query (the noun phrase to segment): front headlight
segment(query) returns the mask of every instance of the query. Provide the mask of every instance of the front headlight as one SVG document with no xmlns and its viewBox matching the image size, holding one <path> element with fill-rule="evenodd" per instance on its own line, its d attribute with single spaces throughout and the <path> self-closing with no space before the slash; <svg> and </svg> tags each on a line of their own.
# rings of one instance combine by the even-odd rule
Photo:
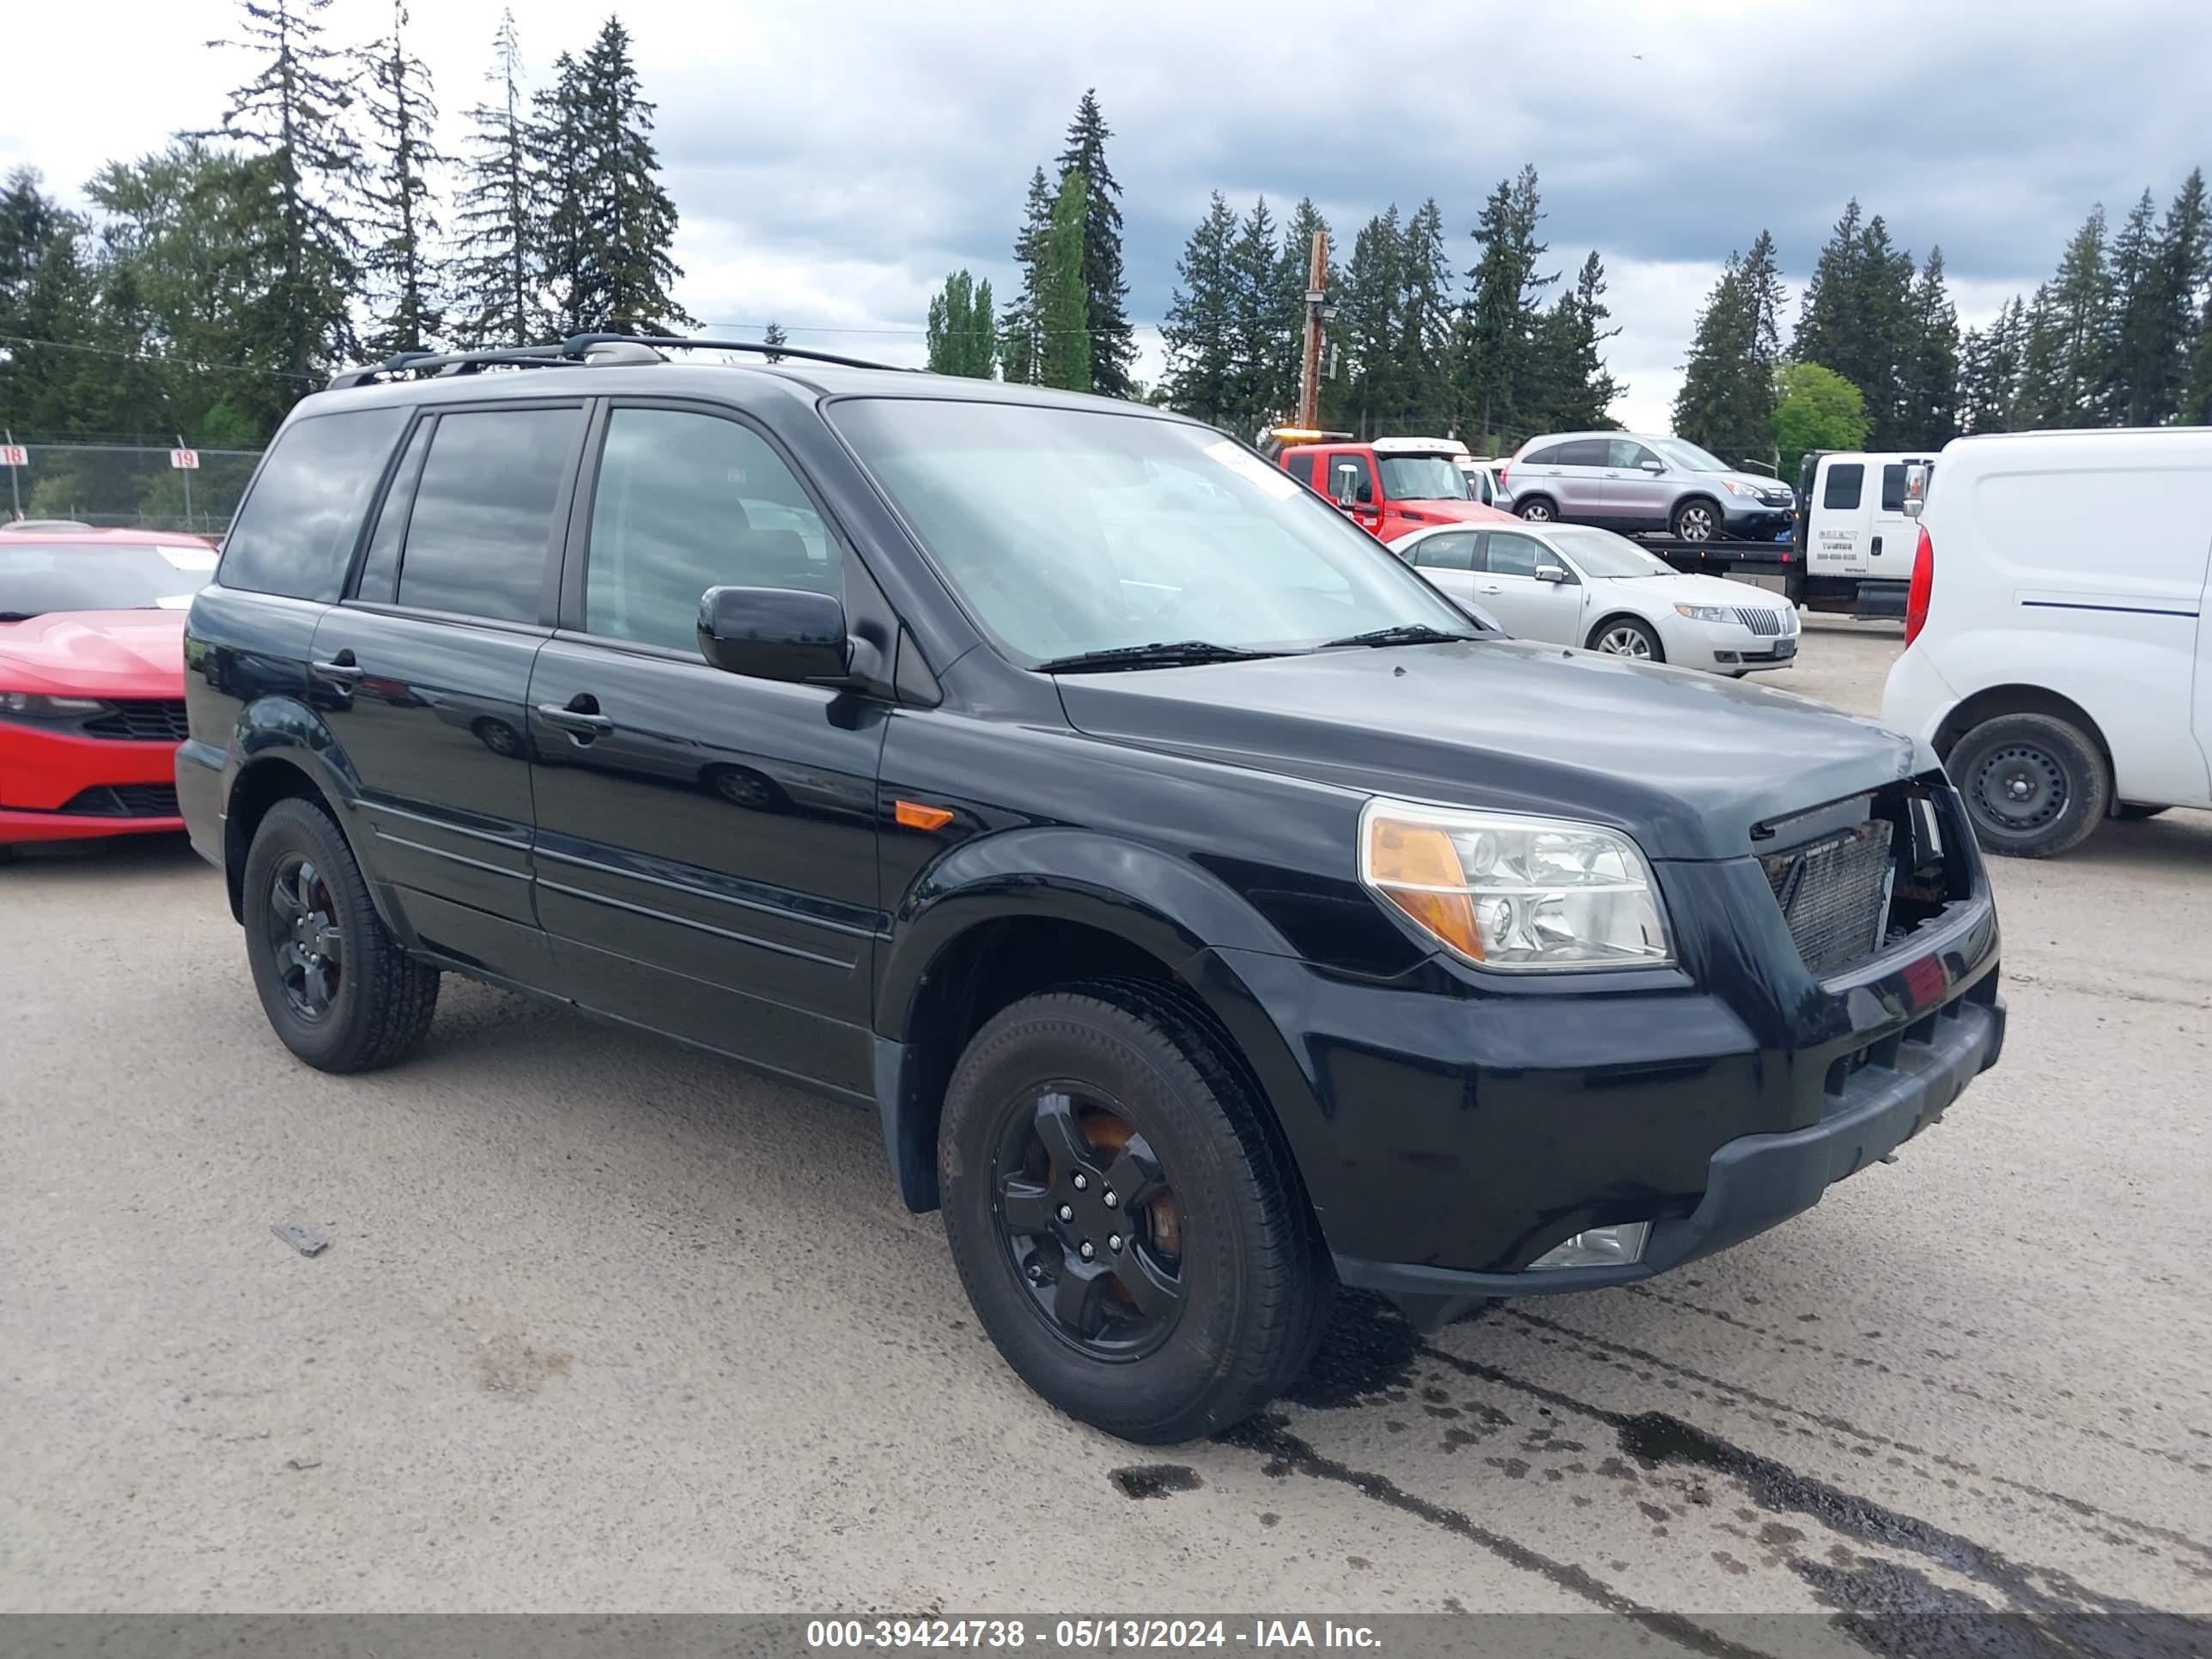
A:
<svg viewBox="0 0 2212 1659">
<path fill-rule="evenodd" d="M 108 706 L 99 700 L 13 691 L 0 691 L 0 715 L 30 720 L 76 720 L 101 713 Z"/>
<path fill-rule="evenodd" d="M 1663 912 L 1648 864 L 1632 841 L 1615 830 L 1576 821 L 1486 812 L 1375 798 L 1362 811 L 1360 874 L 1364 884 L 1455 955 L 1479 967 L 1510 971 L 1571 970 L 1665 964 L 1673 959 Z"/>
<path fill-rule="evenodd" d="M 1720 623 L 1733 622 L 1737 620 L 1729 608 L 1715 605 L 1678 604 L 1674 608 L 1679 617 L 1700 622 Z"/>
</svg>

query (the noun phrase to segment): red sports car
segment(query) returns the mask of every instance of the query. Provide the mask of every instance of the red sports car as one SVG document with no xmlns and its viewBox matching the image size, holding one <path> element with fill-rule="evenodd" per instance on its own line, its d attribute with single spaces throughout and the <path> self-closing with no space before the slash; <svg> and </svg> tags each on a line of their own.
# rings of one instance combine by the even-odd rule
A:
<svg viewBox="0 0 2212 1659">
<path fill-rule="evenodd" d="M 15 843 L 183 830 L 173 779 L 174 751 L 185 734 L 182 644 L 186 608 L 216 565 L 216 548 L 198 537 L 143 531 L 101 531 L 71 526 L 0 525 L 0 856 Z"/>
</svg>

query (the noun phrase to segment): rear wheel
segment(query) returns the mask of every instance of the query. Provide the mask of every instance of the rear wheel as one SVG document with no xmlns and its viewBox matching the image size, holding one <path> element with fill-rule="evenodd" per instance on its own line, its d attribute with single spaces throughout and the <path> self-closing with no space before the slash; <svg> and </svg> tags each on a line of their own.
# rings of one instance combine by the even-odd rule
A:
<svg viewBox="0 0 2212 1659">
<path fill-rule="evenodd" d="M 1607 618 L 1592 630 L 1588 647 L 1599 653 L 1656 662 L 1665 661 L 1663 648 L 1655 630 L 1648 624 L 1634 617 L 1623 616 Z"/>
<path fill-rule="evenodd" d="M 2136 822 L 2147 820 L 2160 815 L 2169 809 L 2164 805 L 2130 802 L 2121 802 L 2113 810 L 2112 816 L 2118 820 L 2126 822 Z"/>
<path fill-rule="evenodd" d="M 348 1073 L 396 1063 L 418 1048 L 435 1012 L 439 971 L 407 954 L 377 916 L 358 866 L 337 825 L 319 806 L 297 799 L 277 802 L 257 827 L 243 875 L 243 918 L 252 979 L 273 1030 L 296 1056 L 323 1071 Z"/>
<path fill-rule="evenodd" d="M 1672 533 L 1680 541 L 1702 543 L 1714 539 L 1717 536 L 1721 515 L 1713 502 L 1702 499 L 1692 499 L 1680 504 L 1674 513 L 1671 524 Z"/>
<path fill-rule="evenodd" d="M 1534 496 L 1521 500 L 1516 500 L 1513 510 L 1524 520 L 1534 522 L 1552 521 L 1557 517 L 1554 505 L 1549 499 L 1540 496 Z"/>
<path fill-rule="evenodd" d="M 1217 1041 L 1172 994 L 1138 982 L 1103 981 L 1029 997 L 995 1015 L 968 1046 L 948 1090 L 939 1146 L 945 1227 L 954 1260 L 981 1323 L 1011 1366 L 1042 1396 L 1071 1415 L 1131 1441 L 1166 1444 L 1211 1433 L 1242 1420 L 1287 1386 L 1304 1367 L 1318 1332 L 1330 1278 L 1287 1158 L 1262 1118 L 1263 1109 Z"/>
<path fill-rule="evenodd" d="M 1946 768 L 1961 791 L 1979 840 L 1993 853 L 2024 857 L 2047 857 L 2071 850 L 2087 839 L 2106 813 L 2112 789 L 2109 769 L 2095 739 L 2063 720 L 2041 714 L 2011 714 L 1987 720 L 1968 731 L 1951 750 Z"/>
</svg>

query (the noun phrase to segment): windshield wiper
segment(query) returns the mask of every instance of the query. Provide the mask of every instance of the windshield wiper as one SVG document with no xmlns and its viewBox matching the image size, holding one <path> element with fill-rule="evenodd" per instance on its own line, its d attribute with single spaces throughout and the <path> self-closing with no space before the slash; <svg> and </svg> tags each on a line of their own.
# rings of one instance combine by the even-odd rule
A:
<svg viewBox="0 0 2212 1659">
<path fill-rule="evenodd" d="M 1097 650 L 1046 659 L 1032 665 L 1036 672 L 1058 673 L 1109 671 L 1125 668 L 1164 667 L 1253 659 L 1279 655 L 1283 653 L 1229 647 L 1200 639 L 1170 642 L 1156 642 Z"/>
<path fill-rule="evenodd" d="M 1420 623 L 1392 626 L 1324 641 L 1326 647 L 1382 647 L 1457 641 L 1483 638 L 1481 634 L 1449 632 Z"/>
<path fill-rule="evenodd" d="M 41 613 L 16 611 L 0 611 L 0 623 L 12 623 L 26 621 L 33 619 Z"/>
</svg>

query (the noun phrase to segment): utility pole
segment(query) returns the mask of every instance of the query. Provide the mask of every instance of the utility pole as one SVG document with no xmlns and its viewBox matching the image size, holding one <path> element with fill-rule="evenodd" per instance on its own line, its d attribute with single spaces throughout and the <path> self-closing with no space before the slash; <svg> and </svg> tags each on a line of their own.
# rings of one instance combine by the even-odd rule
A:
<svg viewBox="0 0 2212 1659">
<path fill-rule="evenodd" d="M 1334 313 L 1327 296 L 1328 239 L 1326 231 L 1316 231 L 1311 242 L 1308 286 L 1304 295 L 1305 318 L 1301 379 L 1296 424 L 1306 429 L 1317 429 L 1320 368 L 1325 321 Z"/>
</svg>

